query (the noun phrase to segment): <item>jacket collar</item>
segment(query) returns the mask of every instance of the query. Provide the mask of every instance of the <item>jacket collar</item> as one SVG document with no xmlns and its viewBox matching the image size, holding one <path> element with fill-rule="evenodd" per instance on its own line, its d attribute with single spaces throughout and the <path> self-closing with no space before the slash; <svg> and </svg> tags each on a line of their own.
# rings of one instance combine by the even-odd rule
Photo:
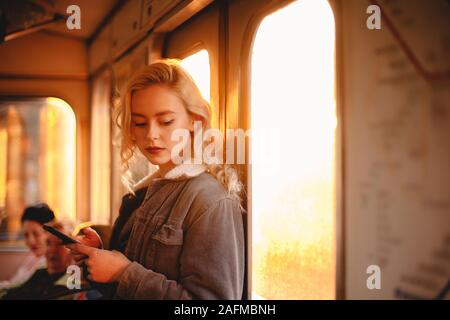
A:
<svg viewBox="0 0 450 320">
<path fill-rule="evenodd" d="M 182 180 L 191 178 L 199 175 L 207 170 L 206 166 L 202 164 L 183 163 L 183 164 L 178 165 L 166 173 L 164 177 L 160 177 L 160 171 L 158 170 L 155 172 L 146 176 L 138 182 L 132 187 L 133 191 L 137 191 L 137 190 L 150 185 L 153 181 L 162 180 Z"/>
</svg>

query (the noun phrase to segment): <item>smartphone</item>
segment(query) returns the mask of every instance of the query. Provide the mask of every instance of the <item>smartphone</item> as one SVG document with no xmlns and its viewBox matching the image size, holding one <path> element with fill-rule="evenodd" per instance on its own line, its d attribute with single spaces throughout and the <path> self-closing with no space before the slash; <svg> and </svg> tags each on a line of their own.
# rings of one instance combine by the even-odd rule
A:
<svg viewBox="0 0 450 320">
<path fill-rule="evenodd" d="M 55 236 L 62 240 L 62 244 L 66 245 L 67 244 L 71 244 L 80 243 L 80 242 L 67 235 L 63 233 L 57 229 L 51 226 L 43 224 L 43 229 L 49 232 Z"/>
</svg>

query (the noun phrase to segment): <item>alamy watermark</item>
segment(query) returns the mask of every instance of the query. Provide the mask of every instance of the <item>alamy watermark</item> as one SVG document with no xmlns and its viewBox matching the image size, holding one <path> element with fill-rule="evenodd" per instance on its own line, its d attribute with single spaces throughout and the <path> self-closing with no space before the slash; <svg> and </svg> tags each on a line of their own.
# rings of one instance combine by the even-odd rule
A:
<svg viewBox="0 0 450 320">
<path fill-rule="evenodd" d="M 75 29 L 80 30 L 81 28 L 81 10 L 79 6 L 77 5 L 69 5 L 66 10 L 66 13 L 69 14 L 66 21 L 66 25 L 69 30 L 73 30 Z"/>
<path fill-rule="evenodd" d="M 67 279 L 66 283 L 66 287 L 70 290 L 80 290 L 81 288 L 81 268 L 77 265 L 71 265 L 67 268 L 66 273 L 70 275 Z"/>
<path fill-rule="evenodd" d="M 192 161 L 196 164 L 253 164 L 255 157 L 258 164 L 262 164 L 269 169 L 271 168 L 276 169 L 279 163 L 281 151 L 278 131 L 269 129 L 259 132 L 257 140 L 252 140 L 252 133 L 251 128 L 245 131 L 242 129 L 226 129 L 225 136 L 219 129 L 211 128 L 204 130 L 201 121 L 195 121 L 194 126 L 193 137 L 189 130 L 185 129 L 177 129 L 172 132 L 171 141 L 179 142 L 171 149 L 171 160 L 176 165 Z M 226 151 L 224 156 L 224 145 Z"/>
<path fill-rule="evenodd" d="M 371 5 L 367 7 L 366 13 L 371 15 L 367 18 L 366 25 L 369 30 L 373 30 L 375 29 L 380 30 L 381 28 L 381 10 L 379 6 L 377 5 Z"/>
<path fill-rule="evenodd" d="M 70 16 L 68 16 L 66 21 L 66 25 L 69 30 L 81 30 L 81 8 L 77 5 L 69 5 L 66 10 L 66 13 Z M 377 5 L 369 5 L 367 8 L 366 13 L 371 15 L 366 19 L 366 25 L 369 30 L 375 30 L 373 29 L 381 30 L 381 8 Z"/>
<path fill-rule="evenodd" d="M 367 278 L 366 285 L 369 290 L 379 289 L 377 290 L 381 289 L 381 270 L 379 266 L 377 265 L 371 265 L 367 267 L 366 273 L 371 275 Z"/>
</svg>

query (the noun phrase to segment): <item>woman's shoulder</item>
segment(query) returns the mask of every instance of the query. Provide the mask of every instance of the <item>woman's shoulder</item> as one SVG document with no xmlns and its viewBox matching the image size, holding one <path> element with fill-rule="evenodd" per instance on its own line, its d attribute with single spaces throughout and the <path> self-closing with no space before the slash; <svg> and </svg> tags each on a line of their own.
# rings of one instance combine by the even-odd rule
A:
<svg viewBox="0 0 450 320">
<path fill-rule="evenodd" d="M 186 193 L 187 196 L 195 200 L 196 204 L 205 207 L 207 207 L 222 200 L 228 199 L 231 200 L 237 200 L 230 196 L 227 191 L 224 187 L 214 176 L 207 172 L 205 172 L 195 177 L 190 179 Z"/>
<path fill-rule="evenodd" d="M 203 172 L 197 176 L 190 179 L 188 183 L 190 192 L 197 195 L 208 195 L 211 197 L 218 197 L 222 198 L 227 196 L 227 192 L 221 183 L 212 175 L 208 172 Z"/>
<path fill-rule="evenodd" d="M 188 229 L 192 224 L 193 222 L 198 220 L 200 217 L 213 214 L 214 215 L 219 216 L 226 220 L 233 216 L 241 216 L 241 210 L 240 201 L 234 197 L 230 195 L 220 182 L 212 175 L 208 172 L 204 172 L 198 176 L 190 179 L 188 185 L 184 193 L 184 198 L 182 202 L 184 207 L 189 208 L 189 212 L 185 218 L 184 224 Z"/>
</svg>

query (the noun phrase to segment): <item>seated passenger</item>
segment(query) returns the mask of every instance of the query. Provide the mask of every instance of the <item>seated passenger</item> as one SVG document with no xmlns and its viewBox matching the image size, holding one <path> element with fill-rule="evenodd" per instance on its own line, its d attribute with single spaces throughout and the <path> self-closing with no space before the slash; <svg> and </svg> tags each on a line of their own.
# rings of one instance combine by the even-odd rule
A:
<svg viewBox="0 0 450 320">
<path fill-rule="evenodd" d="M 55 217 L 53 212 L 46 203 L 42 203 L 28 207 L 25 209 L 21 219 L 26 246 L 30 249 L 29 255 L 25 258 L 23 263 L 19 268 L 14 276 L 9 280 L 0 282 L 0 289 L 17 286 L 23 283 L 29 279 L 37 269 L 46 268 L 45 255 L 47 233 L 42 229 L 42 225 L 52 221 Z"/>
<path fill-rule="evenodd" d="M 46 242 L 47 247 L 45 254 L 47 268 L 43 268 L 38 270 L 32 275 L 30 279 L 20 286 L 16 287 L 0 292 L 0 298 L 5 300 L 40 299 L 79 299 L 78 292 L 87 290 L 81 278 L 80 279 L 81 284 L 80 288 L 69 289 L 67 283 L 71 274 L 66 273 L 67 268 L 73 263 L 69 250 L 62 245 L 60 239 L 48 233 Z M 60 222 L 55 222 L 50 225 L 63 232 L 67 232 Z M 82 271 L 79 275 L 82 276 Z"/>
</svg>

